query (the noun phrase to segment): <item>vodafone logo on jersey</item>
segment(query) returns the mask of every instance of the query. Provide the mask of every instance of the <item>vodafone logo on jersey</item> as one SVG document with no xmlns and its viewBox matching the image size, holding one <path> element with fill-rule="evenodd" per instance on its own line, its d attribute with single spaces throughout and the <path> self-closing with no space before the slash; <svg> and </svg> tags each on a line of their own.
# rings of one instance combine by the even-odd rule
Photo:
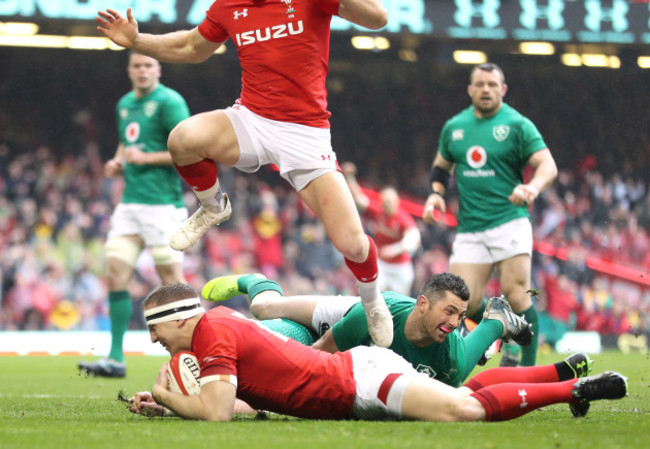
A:
<svg viewBox="0 0 650 449">
<path fill-rule="evenodd" d="M 473 146 L 468 149 L 466 154 L 466 158 L 468 163 L 472 168 L 476 169 L 480 168 L 484 166 L 487 160 L 487 156 L 485 151 L 483 147 L 479 146 Z"/>
<path fill-rule="evenodd" d="M 299 20 L 298 22 L 290 22 L 287 24 L 282 24 L 239 33 L 235 34 L 235 41 L 238 47 L 252 44 L 258 42 L 268 41 L 274 39 L 279 39 L 288 37 L 288 36 L 301 34 L 304 30 L 303 20 Z"/>
<path fill-rule="evenodd" d="M 484 166 L 487 159 L 487 155 L 483 147 L 476 145 L 477 146 L 470 147 L 466 155 L 469 166 L 473 168 L 480 168 Z"/>
<path fill-rule="evenodd" d="M 125 132 L 125 137 L 127 142 L 132 143 L 136 142 L 138 140 L 140 133 L 140 127 L 139 123 L 136 122 L 132 122 L 127 125 Z"/>
</svg>

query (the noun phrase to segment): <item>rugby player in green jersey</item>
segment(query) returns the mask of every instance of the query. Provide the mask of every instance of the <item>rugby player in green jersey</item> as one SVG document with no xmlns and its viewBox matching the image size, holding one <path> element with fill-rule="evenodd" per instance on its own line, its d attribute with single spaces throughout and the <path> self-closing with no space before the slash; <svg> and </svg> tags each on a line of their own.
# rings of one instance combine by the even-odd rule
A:
<svg viewBox="0 0 650 449">
<path fill-rule="evenodd" d="M 136 261 L 143 250 L 149 248 L 161 283 L 185 282 L 182 265 L 183 253 L 172 250 L 168 243 L 171 235 L 184 221 L 189 216 L 182 197 L 182 182 L 173 165 L 167 146 L 168 135 L 175 126 L 190 115 L 188 106 L 180 93 L 160 84 L 161 66 L 156 59 L 133 52 L 129 55 L 127 71 L 133 89 L 117 102 L 116 113 L 119 141 L 115 155 L 105 163 L 104 172 L 107 178 L 124 175 L 124 189 L 121 202 L 117 205 L 111 217 L 110 227 L 105 245 L 107 264 L 107 279 L 109 294 L 109 312 L 111 323 L 111 347 L 108 356 L 95 362 L 79 362 L 79 369 L 89 374 L 106 377 L 124 377 L 126 373 L 123 350 L 123 341 L 132 313 L 132 302 L 128 289 L 128 285 L 135 272 Z"/>
<path fill-rule="evenodd" d="M 451 386 L 458 387 L 472 371 L 480 358 L 497 338 L 514 339 L 525 345 L 532 338 L 529 326 L 524 319 L 514 314 L 504 298 L 492 298 L 485 312 L 485 319 L 468 335 L 462 336 L 459 328 L 465 316 L 469 291 L 461 278 L 450 273 L 433 275 L 424 285 L 416 299 L 389 291 L 381 292 L 393 317 L 393 341 L 389 348 L 409 361 L 415 369 Z M 248 294 L 251 302 L 250 312 L 271 329 L 327 352 L 343 351 L 356 346 L 370 346 L 372 341 L 365 322 L 365 314 L 359 298 L 354 296 L 282 296 L 282 289 L 276 282 L 255 274 L 218 277 L 208 282 L 202 290 L 202 296 L 211 301 L 225 300 L 236 295 Z M 305 338 L 306 333 L 288 330 L 307 327 L 314 339 Z"/>
<path fill-rule="evenodd" d="M 435 157 L 430 177 L 432 192 L 426 201 L 422 219 L 429 224 L 435 223 L 441 216 L 433 211 L 446 212 L 445 194 L 453 171 L 458 189 L 459 204 L 457 233 L 452 248 L 449 271 L 463 278 L 467 283 L 470 293 L 467 315 L 476 321 L 480 320 L 485 288 L 496 267 L 499 275 L 499 288 L 517 314 L 522 314 L 531 325 L 534 333 L 533 343 L 522 349 L 520 365 L 535 365 L 537 351 L 538 317 L 529 292 L 531 288 L 531 257 L 533 242 L 532 228 L 528 208 L 542 191 L 548 188 L 558 174 L 556 164 L 540 133 L 532 122 L 503 101 L 507 88 L 503 71 L 496 64 L 484 63 L 472 69 L 468 91 L 472 104 L 445 123 L 440 136 L 438 152 Z M 523 170 L 528 165 L 534 169 L 531 178 L 524 181 Z"/>
</svg>

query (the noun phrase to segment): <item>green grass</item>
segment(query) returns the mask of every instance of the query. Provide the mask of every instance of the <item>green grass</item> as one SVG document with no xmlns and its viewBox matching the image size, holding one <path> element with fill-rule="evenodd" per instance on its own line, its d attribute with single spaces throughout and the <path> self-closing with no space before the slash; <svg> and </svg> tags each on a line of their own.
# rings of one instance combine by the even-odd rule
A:
<svg viewBox="0 0 650 449">
<path fill-rule="evenodd" d="M 177 418 L 149 419 L 131 414 L 116 398 L 121 389 L 128 394 L 149 389 L 160 365 L 166 358 L 137 356 L 128 358 L 128 377 L 124 379 L 107 379 L 86 377 L 76 373 L 77 357 L 0 357 L 0 449 L 21 448 L 39 449 L 56 448 L 103 449 L 146 448 L 167 449 L 171 447 L 224 449 L 229 448 L 247 449 L 256 447 L 286 449 L 295 447 L 332 449 L 364 447 L 381 448 L 424 448 L 429 449 L 462 447 L 481 448 L 501 448 L 633 449 L 646 447 L 650 440 L 650 355 L 635 353 L 626 355 L 613 351 L 594 356 L 596 373 L 613 368 L 628 376 L 630 395 L 623 400 L 594 402 L 587 418 L 574 420 L 565 404 L 548 407 L 512 421 L 500 423 L 338 422 L 332 421 L 312 421 L 278 417 L 263 420 L 250 417 L 237 417 L 233 423 L 213 423 L 186 421 Z M 539 364 L 556 362 L 564 356 L 552 353 L 540 356 Z M 498 366 L 498 356 L 488 363 L 488 367 Z"/>
</svg>

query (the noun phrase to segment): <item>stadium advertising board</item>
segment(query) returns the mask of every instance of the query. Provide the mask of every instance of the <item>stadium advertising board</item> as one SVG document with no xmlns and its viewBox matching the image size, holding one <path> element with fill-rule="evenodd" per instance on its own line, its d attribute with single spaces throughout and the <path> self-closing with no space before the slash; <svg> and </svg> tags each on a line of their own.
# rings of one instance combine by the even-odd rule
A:
<svg viewBox="0 0 650 449">
<path fill-rule="evenodd" d="M 382 32 L 419 34 L 442 38 L 499 40 L 503 39 L 626 44 L 641 43 L 650 43 L 650 0 L 382 0 L 389 11 L 389 24 Z M 108 7 L 123 11 L 132 6 L 138 22 L 167 25 L 174 29 L 198 25 L 214 0 L 0 0 L 0 20 L 31 20 L 38 21 L 53 20 L 82 21 L 93 20 L 98 10 Z M 351 31 L 355 26 L 335 17 L 331 28 L 336 31 Z"/>
</svg>

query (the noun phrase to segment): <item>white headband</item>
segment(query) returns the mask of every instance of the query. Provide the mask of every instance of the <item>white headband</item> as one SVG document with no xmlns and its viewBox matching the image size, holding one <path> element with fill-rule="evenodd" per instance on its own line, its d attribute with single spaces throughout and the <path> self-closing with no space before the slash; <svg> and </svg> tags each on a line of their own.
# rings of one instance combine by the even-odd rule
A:
<svg viewBox="0 0 650 449">
<path fill-rule="evenodd" d="M 144 311 L 145 320 L 147 325 L 151 325 L 171 321 L 190 318 L 201 313 L 205 313 L 205 309 L 201 306 L 199 297 L 195 297 L 176 301 L 156 307 Z"/>
</svg>

